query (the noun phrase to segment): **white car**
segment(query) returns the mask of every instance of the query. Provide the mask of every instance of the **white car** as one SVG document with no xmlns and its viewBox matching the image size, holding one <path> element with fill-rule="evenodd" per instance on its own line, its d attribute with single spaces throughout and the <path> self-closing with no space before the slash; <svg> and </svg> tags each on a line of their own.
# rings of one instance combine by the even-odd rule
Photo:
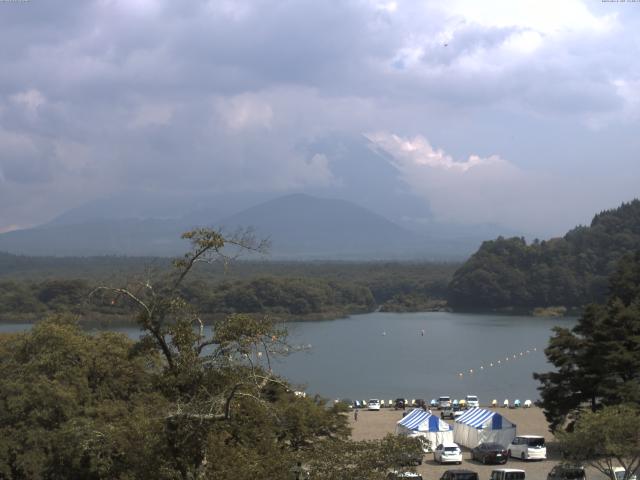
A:
<svg viewBox="0 0 640 480">
<path fill-rule="evenodd" d="M 449 396 L 440 396 L 438 400 L 438 408 L 441 409 L 447 408 L 452 406 L 451 399 Z"/>
<path fill-rule="evenodd" d="M 367 408 L 371 411 L 372 410 L 379 411 L 381 407 L 380 400 L 378 399 L 370 399 L 367 404 Z"/>
<path fill-rule="evenodd" d="M 626 470 L 622 467 L 614 467 L 613 469 L 613 473 L 616 479 L 621 480 L 623 479 L 626 472 Z M 634 472 L 629 478 L 629 480 L 636 480 L 637 478 L 636 474 Z M 611 471 L 607 469 L 606 472 L 610 477 Z"/>
<path fill-rule="evenodd" d="M 475 408 L 479 407 L 479 401 L 477 396 L 475 395 L 466 395 L 465 399 L 467 408 Z"/>
<path fill-rule="evenodd" d="M 519 436 L 516 436 L 508 447 L 508 456 L 518 458 L 522 460 L 534 460 L 532 459 L 542 460 L 546 459 L 546 449 L 544 437 L 533 435 L 523 435 Z"/>
<path fill-rule="evenodd" d="M 456 443 L 444 443 L 439 445 L 438 445 L 434 451 L 434 461 L 440 463 L 456 463 L 461 464 L 462 460 L 462 453 L 459 447 Z"/>
</svg>

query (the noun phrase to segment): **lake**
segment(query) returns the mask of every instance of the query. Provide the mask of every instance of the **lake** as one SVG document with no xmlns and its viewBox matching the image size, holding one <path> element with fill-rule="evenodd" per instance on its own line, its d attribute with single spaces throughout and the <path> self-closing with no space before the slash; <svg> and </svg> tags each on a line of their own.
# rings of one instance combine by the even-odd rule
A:
<svg viewBox="0 0 640 480">
<path fill-rule="evenodd" d="M 544 372 L 551 369 L 543 352 L 547 345 L 553 326 L 573 327 L 576 318 L 557 319 L 501 315 L 434 312 L 404 314 L 375 312 L 331 321 L 303 322 L 287 322 L 291 343 L 311 346 L 305 351 L 295 353 L 276 362 L 273 370 L 295 383 L 305 383 L 308 394 L 318 393 L 331 399 L 342 398 L 358 399 L 379 398 L 387 400 L 399 397 L 429 399 L 444 395 L 460 398 L 467 394 L 477 394 L 483 404 L 495 398 L 501 403 L 504 399 L 538 399 L 537 384 L 532 377 L 532 372 Z M 31 327 L 25 324 L 0 324 L 0 332 L 24 330 Z M 132 327 L 113 328 L 137 339 L 140 330 Z"/>
</svg>

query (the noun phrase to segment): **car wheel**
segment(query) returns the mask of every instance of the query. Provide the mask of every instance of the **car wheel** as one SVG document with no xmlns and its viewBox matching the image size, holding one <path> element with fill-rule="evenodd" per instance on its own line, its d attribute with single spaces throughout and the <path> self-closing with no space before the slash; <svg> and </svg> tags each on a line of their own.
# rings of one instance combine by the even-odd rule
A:
<svg viewBox="0 0 640 480">
<path fill-rule="evenodd" d="M 525 453 L 523 452 L 520 457 L 523 462 L 525 459 Z"/>
<path fill-rule="evenodd" d="M 503 462 L 501 462 L 503 465 L 507 463 L 507 462 L 506 458 Z"/>
</svg>

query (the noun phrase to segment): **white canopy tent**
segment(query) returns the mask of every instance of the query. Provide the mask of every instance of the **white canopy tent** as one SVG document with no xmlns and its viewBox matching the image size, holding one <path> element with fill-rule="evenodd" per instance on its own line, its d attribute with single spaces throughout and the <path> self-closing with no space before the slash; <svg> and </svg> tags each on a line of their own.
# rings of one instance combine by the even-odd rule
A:
<svg viewBox="0 0 640 480">
<path fill-rule="evenodd" d="M 414 409 L 399 421 L 396 426 L 396 434 L 405 435 L 412 437 L 421 437 L 430 441 L 432 449 L 442 443 L 449 442 L 453 442 L 453 427 L 439 418 L 439 417 L 421 409 Z"/>
<path fill-rule="evenodd" d="M 516 425 L 509 421 L 497 412 L 478 408 L 474 408 L 469 410 L 455 420 L 454 427 L 454 441 L 459 444 L 469 448 L 473 448 L 481 443 L 488 442 L 493 442 L 498 443 L 504 446 L 508 446 L 516 435 Z"/>
</svg>

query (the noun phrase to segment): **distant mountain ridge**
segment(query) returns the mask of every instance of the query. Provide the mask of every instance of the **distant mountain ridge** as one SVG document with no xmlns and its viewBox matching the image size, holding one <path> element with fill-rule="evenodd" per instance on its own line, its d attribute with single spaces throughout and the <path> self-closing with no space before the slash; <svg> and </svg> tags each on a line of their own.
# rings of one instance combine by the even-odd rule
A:
<svg viewBox="0 0 640 480">
<path fill-rule="evenodd" d="M 594 216 L 590 226 L 579 226 L 568 232 L 564 237 L 543 241 L 536 241 L 528 245 L 523 238 L 499 238 L 495 240 L 484 242 L 480 248 L 455 274 L 449 286 L 450 303 L 456 307 L 481 307 L 494 308 L 515 307 L 580 306 L 593 302 L 603 301 L 607 292 L 609 275 L 614 272 L 617 264 L 625 255 L 633 254 L 640 250 L 640 200 L 635 199 L 615 209 L 604 211 Z"/>
<path fill-rule="evenodd" d="M 223 227 L 228 233 L 239 227 L 253 227 L 257 237 L 270 237 L 272 241 L 271 257 L 275 259 L 381 259 L 424 258 L 446 259 L 464 256 L 469 249 L 441 239 L 423 236 L 399 226 L 384 217 L 346 200 L 319 198 L 304 194 L 292 194 L 267 201 L 220 219 L 189 214 L 177 219 L 153 219 L 113 218 L 89 220 L 79 217 L 73 222 L 71 216 L 39 227 L 0 234 L 0 251 L 28 255 L 85 256 L 106 255 L 155 256 L 172 256 L 182 254 L 189 246 L 180 237 L 181 233 L 197 226 Z"/>
</svg>

